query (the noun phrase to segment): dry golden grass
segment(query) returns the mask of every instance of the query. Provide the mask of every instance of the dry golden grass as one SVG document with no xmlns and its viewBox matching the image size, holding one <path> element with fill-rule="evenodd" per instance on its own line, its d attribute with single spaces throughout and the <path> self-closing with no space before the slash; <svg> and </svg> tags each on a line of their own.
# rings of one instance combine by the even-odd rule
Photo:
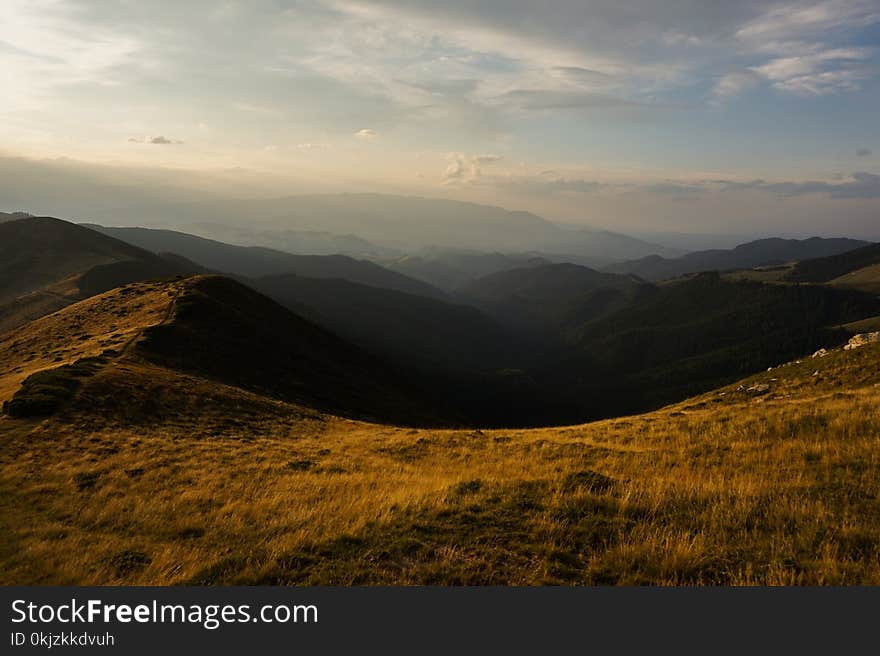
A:
<svg viewBox="0 0 880 656">
<path fill-rule="evenodd" d="M 157 367 L 132 356 L 116 358 L 85 383 L 74 404 L 49 421 L 0 420 L 0 583 L 77 584 L 381 584 L 880 584 L 880 366 L 880 345 L 782 366 L 743 383 L 769 385 L 759 393 L 733 386 L 648 414 L 568 427 L 527 430 L 425 430 L 366 424 L 333 417 Z M 144 323 L 161 320 L 162 303 L 158 297 L 142 307 Z"/>
<path fill-rule="evenodd" d="M 23 380 L 34 372 L 72 362 L 80 358 L 97 355 L 108 349 L 121 349 L 146 328 L 159 322 L 163 319 L 175 293 L 175 283 L 140 283 L 126 286 L 85 300 L 38 319 L 10 332 L 0 333 L 0 402 L 10 399 Z"/>
<path fill-rule="evenodd" d="M 876 294 L 880 293 L 880 264 L 875 264 L 841 276 L 831 281 L 829 285 L 847 288 L 857 289 Z"/>
</svg>

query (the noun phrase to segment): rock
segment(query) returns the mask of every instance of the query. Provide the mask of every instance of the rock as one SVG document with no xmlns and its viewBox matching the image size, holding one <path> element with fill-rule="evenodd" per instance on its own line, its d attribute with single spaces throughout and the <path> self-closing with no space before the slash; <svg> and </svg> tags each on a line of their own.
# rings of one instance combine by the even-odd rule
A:
<svg viewBox="0 0 880 656">
<path fill-rule="evenodd" d="M 852 350 L 869 344 L 880 343 L 880 331 L 877 332 L 865 333 L 854 335 L 844 347 L 844 350 Z"/>
<path fill-rule="evenodd" d="M 770 385 L 762 383 L 758 383 L 748 388 L 746 391 L 750 392 L 754 394 L 762 394 L 767 393 L 770 389 Z"/>
<path fill-rule="evenodd" d="M 825 348 L 821 348 L 812 355 L 811 358 L 824 357 L 828 354 L 828 352 Z"/>
</svg>

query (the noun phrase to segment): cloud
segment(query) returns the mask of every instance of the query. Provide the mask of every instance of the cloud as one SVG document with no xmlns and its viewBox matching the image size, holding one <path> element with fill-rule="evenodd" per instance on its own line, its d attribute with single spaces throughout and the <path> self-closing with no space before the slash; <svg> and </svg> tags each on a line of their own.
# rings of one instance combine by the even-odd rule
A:
<svg viewBox="0 0 880 656">
<path fill-rule="evenodd" d="M 868 148 L 859 148 L 856 152 L 856 156 L 859 157 L 868 157 L 872 155 L 872 151 Z"/>
<path fill-rule="evenodd" d="M 784 182 L 768 182 L 760 179 L 745 182 L 724 180 L 704 181 L 708 189 L 714 188 L 721 191 L 736 191 L 753 190 L 771 193 L 786 197 L 790 197 L 813 194 L 825 195 L 832 199 L 880 199 L 880 175 L 864 172 L 855 172 L 848 178 L 833 182 L 822 181 Z"/>
<path fill-rule="evenodd" d="M 483 176 L 483 167 L 489 166 L 501 160 L 501 156 L 493 155 L 470 156 L 463 153 L 448 153 L 447 158 L 448 163 L 442 178 L 442 184 L 446 185 L 465 184 L 474 184 Z"/>
<path fill-rule="evenodd" d="M 331 147 L 327 144 L 319 143 L 301 143 L 296 145 L 296 149 L 305 152 L 319 150 L 323 150 Z"/>
<path fill-rule="evenodd" d="M 184 142 L 180 140 L 173 140 L 160 135 L 158 136 L 149 136 L 141 138 L 137 137 L 130 137 L 126 140 L 131 143 L 162 145 L 182 144 Z"/>
<path fill-rule="evenodd" d="M 742 70 L 725 74 L 718 80 L 713 88 L 712 93 L 713 97 L 717 100 L 722 100 L 734 97 L 739 95 L 745 91 L 755 88 L 759 84 L 760 78 L 756 73 L 748 70 Z"/>
<path fill-rule="evenodd" d="M 496 102 L 500 102 L 507 106 L 513 106 L 525 111 L 574 110 L 603 109 L 626 107 L 638 107 L 639 103 L 626 99 L 603 94 L 574 90 L 514 89 L 496 98 Z"/>
<path fill-rule="evenodd" d="M 800 3 L 772 6 L 740 28 L 735 35 L 746 53 L 776 56 L 752 66 L 751 70 L 770 82 L 775 89 L 803 96 L 817 96 L 858 91 L 863 80 L 874 76 L 875 72 L 865 63 L 875 56 L 875 50 L 857 45 L 856 31 L 880 23 L 880 10 L 874 0 L 825 0 L 818 2 Z"/>
<path fill-rule="evenodd" d="M 775 88 L 803 95 L 822 95 L 846 91 L 853 91 L 859 88 L 858 81 L 867 75 L 867 71 L 861 70 L 852 64 L 870 59 L 873 51 L 867 48 L 836 48 L 804 55 L 776 58 L 764 64 L 753 68 L 754 72 L 772 82 Z"/>
<path fill-rule="evenodd" d="M 378 138 L 378 134 L 372 129 L 362 129 L 355 133 L 355 138 L 361 141 L 368 142 L 374 141 Z"/>
<path fill-rule="evenodd" d="M 680 200 L 688 200 L 705 193 L 706 189 L 702 186 L 697 184 L 684 184 L 673 182 L 664 182 L 640 187 L 640 191 L 646 192 L 650 194 L 665 196 Z"/>
<path fill-rule="evenodd" d="M 825 0 L 818 2 L 794 2 L 780 6 L 773 6 L 737 31 L 737 35 L 741 40 L 785 40 L 812 35 L 826 35 L 833 30 L 868 26 L 880 22 L 880 11 L 873 0 Z"/>
<path fill-rule="evenodd" d="M 851 179 L 840 183 L 830 183 L 819 181 L 813 181 L 801 183 L 780 183 L 763 185 L 764 189 L 790 196 L 815 193 L 826 194 L 833 199 L 859 199 L 880 198 L 880 175 L 873 174 L 866 172 L 857 172 L 852 174 Z"/>
</svg>

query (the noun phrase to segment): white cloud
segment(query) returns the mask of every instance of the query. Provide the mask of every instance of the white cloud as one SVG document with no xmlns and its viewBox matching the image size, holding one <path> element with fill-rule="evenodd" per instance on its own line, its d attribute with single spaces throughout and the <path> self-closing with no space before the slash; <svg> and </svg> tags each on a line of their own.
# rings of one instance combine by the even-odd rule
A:
<svg viewBox="0 0 880 656">
<path fill-rule="evenodd" d="M 475 184 L 482 176 L 484 167 L 489 166 L 503 159 L 496 155 L 489 155 L 473 156 L 462 153 L 448 153 L 447 158 L 448 164 L 443 175 L 442 184 L 446 185 L 463 184 Z"/>
<path fill-rule="evenodd" d="M 745 40 L 784 40 L 801 37 L 805 35 L 822 35 L 831 30 L 872 25 L 880 21 L 880 10 L 874 0 L 825 0 L 820 2 L 810 3 L 798 2 L 774 7 L 742 27 L 737 33 L 738 38 Z"/>
<path fill-rule="evenodd" d="M 753 68 L 755 72 L 772 82 L 775 88 L 803 95 L 822 95 L 839 92 L 857 90 L 859 80 L 865 77 L 866 73 L 855 66 L 859 62 L 869 59 L 873 52 L 866 48 L 839 48 L 826 50 L 803 56 L 776 58 L 764 64 Z"/>
<path fill-rule="evenodd" d="M 371 142 L 375 141 L 378 137 L 377 132 L 372 129 L 366 128 L 362 129 L 355 133 L 355 138 L 361 141 L 367 142 Z"/>
</svg>

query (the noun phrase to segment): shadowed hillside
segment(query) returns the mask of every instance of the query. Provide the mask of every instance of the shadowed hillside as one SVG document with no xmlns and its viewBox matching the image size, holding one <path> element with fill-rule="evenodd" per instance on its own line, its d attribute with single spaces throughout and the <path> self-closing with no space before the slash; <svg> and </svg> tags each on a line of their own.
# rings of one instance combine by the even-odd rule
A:
<svg viewBox="0 0 880 656">
<path fill-rule="evenodd" d="M 450 292 L 458 289 L 478 278 L 502 271 L 531 266 L 540 266 L 550 264 L 547 259 L 533 254 L 509 254 L 450 249 L 431 248 L 420 251 L 416 254 L 383 261 L 384 266 L 429 283 Z"/>
<path fill-rule="evenodd" d="M 125 243 L 64 221 L 47 217 L 32 217 L 0 223 L 0 302 L 7 301 L 26 293 L 31 292 L 98 265 L 121 261 L 155 257 L 153 255 Z"/>
<path fill-rule="evenodd" d="M 369 262 L 341 255 L 297 255 L 267 248 L 236 246 L 180 232 L 142 228 L 115 228 L 99 226 L 89 226 L 95 230 L 156 253 L 175 253 L 216 272 L 233 274 L 253 278 L 275 275 L 292 274 L 314 278 L 342 279 L 357 283 L 435 298 L 444 298 L 445 294 L 433 286 Z"/>
<path fill-rule="evenodd" d="M 418 396 L 415 385 L 376 358 L 285 309 L 266 297 L 230 279 L 215 276 L 192 278 L 181 283 L 172 320 L 147 329 L 137 351 L 152 361 L 176 370 L 197 374 L 273 397 L 344 415 L 376 417 L 395 422 L 430 421 L 434 418 Z"/>
<path fill-rule="evenodd" d="M 157 255 L 80 226 L 50 217 L 29 217 L 0 223 L 0 333 L 57 310 L 76 301 L 132 281 L 195 273 L 199 267 L 183 258 Z"/>
<path fill-rule="evenodd" d="M 880 314 L 880 301 L 874 296 L 855 291 L 822 288 L 727 281 L 714 273 L 704 273 L 679 283 L 663 286 L 643 294 L 639 303 L 596 321 L 586 323 L 579 329 L 576 341 L 594 364 L 624 380 L 629 393 L 648 405 L 667 402 L 720 385 L 727 381 L 829 345 L 845 342 L 850 334 L 833 326 Z"/>
<path fill-rule="evenodd" d="M 265 277 L 246 283 L 282 304 L 349 340 L 359 344 L 372 351 L 390 356 L 403 363 L 446 370 L 487 369 L 502 367 L 517 359 L 517 341 L 502 327 L 474 308 L 392 290 L 375 288 L 342 280 L 326 280 L 290 275 Z"/>
<path fill-rule="evenodd" d="M 793 282 L 806 282 L 819 283 L 828 282 L 845 275 L 873 265 L 880 264 L 880 244 L 871 244 L 860 248 L 832 256 L 798 262 L 786 278 Z"/>
<path fill-rule="evenodd" d="M 573 264 L 552 264 L 498 272 L 481 278 L 461 288 L 457 293 L 460 298 L 483 309 L 491 315 L 508 324 L 529 331 L 565 332 L 567 327 L 580 320 L 593 319 L 626 306 L 632 302 L 644 285 L 630 276 L 605 273 Z"/>
</svg>

